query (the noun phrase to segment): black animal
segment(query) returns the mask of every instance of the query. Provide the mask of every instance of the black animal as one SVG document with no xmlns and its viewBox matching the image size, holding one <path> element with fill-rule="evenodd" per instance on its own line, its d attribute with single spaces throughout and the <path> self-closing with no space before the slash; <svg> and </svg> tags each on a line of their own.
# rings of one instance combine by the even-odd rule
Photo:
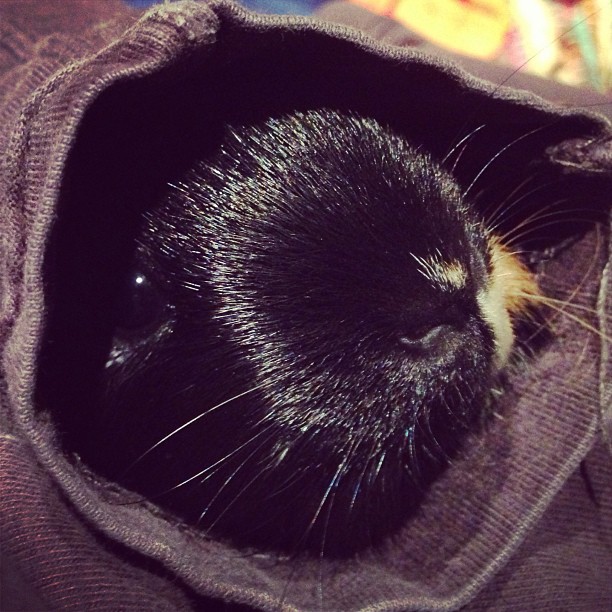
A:
<svg viewBox="0 0 612 612">
<path fill-rule="evenodd" d="M 227 126 L 217 149 L 193 161 L 189 170 L 172 182 L 158 204 L 144 213 L 123 285 L 113 299 L 104 362 L 85 386 L 92 410 L 75 420 L 60 416 L 69 446 L 92 470 L 148 497 L 182 519 L 242 545 L 271 550 L 309 550 L 343 556 L 377 544 L 396 531 L 419 504 L 428 487 L 487 413 L 491 391 L 512 350 L 514 321 L 527 307 L 529 294 L 538 293 L 531 274 L 478 217 L 451 175 L 403 136 L 367 117 L 321 109 L 286 114 L 251 124 Z M 72 408 L 65 394 L 57 411 L 66 415 Z"/>
</svg>

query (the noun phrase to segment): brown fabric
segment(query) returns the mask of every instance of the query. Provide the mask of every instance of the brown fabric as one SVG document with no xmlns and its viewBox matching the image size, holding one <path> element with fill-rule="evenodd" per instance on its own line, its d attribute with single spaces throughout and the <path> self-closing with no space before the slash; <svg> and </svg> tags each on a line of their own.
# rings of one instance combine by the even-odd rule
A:
<svg viewBox="0 0 612 612">
<path fill-rule="evenodd" d="M 610 551 L 612 547 L 612 472 L 609 452 L 600 444 L 588 457 L 581 468 L 570 477 L 538 523 L 506 565 L 465 610 L 609 610 L 612 601 L 610 594 Z M 592 486 L 592 498 L 589 493 L 588 486 Z"/>
<path fill-rule="evenodd" d="M 38 592 L 43 594 L 53 609 L 108 609 L 109 602 L 121 602 L 122 609 L 160 610 L 165 609 L 191 609 L 189 597 L 161 575 L 155 567 L 125 555 L 115 555 L 111 546 L 105 543 L 75 515 L 73 510 L 60 502 L 57 497 L 58 492 L 24 446 L 14 439 L 5 436 L 0 442 L 2 465 L 0 469 L 4 505 L 12 510 L 2 523 L 3 553 L 20 560 L 20 568 Z"/>
<path fill-rule="evenodd" d="M 146 12 L 138 21 L 111 3 L 91 14 L 92 30 L 80 31 L 85 22 L 75 20 L 77 35 L 49 34 L 50 29 L 24 31 L 30 22 L 13 3 L 0 6 L 5 44 L 0 50 L 2 77 L 0 197 L 0 323 L 2 418 L 0 477 L 0 516 L 4 545 L 52 607 L 64 609 L 211 609 L 210 597 L 266 609 L 397 610 L 422 609 L 522 609 L 537 608 L 606 609 L 612 606 L 610 456 L 601 444 L 603 423 L 610 405 L 610 364 L 608 343 L 567 317 L 555 322 L 555 339 L 529 367 L 512 374 L 512 390 L 504 399 L 503 414 L 437 482 L 421 511 L 385 549 L 344 561 L 284 560 L 263 554 L 247 554 L 181 526 L 148 505 L 132 503 L 133 497 L 93 477 L 59 449 L 54 427 L 43 407 L 33 403 L 39 345 L 44 328 L 46 247 L 56 219 L 74 206 L 87 206 L 87 197 L 74 202 L 63 189 L 67 175 L 96 161 L 106 181 L 126 170 L 120 162 L 131 160 L 130 143 L 120 142 L 126 126 L 143 139 L 152 159 L 182 135 L 198 112 L 199 121 L 220 120 L 206 110 L 211 99 L 228 116 L 321 104 L 349 106 L 392 122 L 421 140 L 433 153 L 442 154 L 474 118 L 493 127 L 490 145 L 494 150 L 534 129 L 538 135 L 508 163 L 494 166 L 492 181 L 510 180 L 527 169 L 523 160 L 532 159 L 573 180 L 572 188 L 608 210 L 612 182 L 611 127 L 604 119 L 575 110 L 560 111 L 531 95 L 489 84 L 412 50 L 379 45 L 360 34 L 336 26 L 301 19 L 255 17 L 225 2 L 167 4 Z M 594 310 L 584 318 L 600 329 L 609 315 L 609 228 L 602 227 L 542 263 L 541 280 L 546 292 L 563 300 L 579 284 L 581 304 Z M 153 135 L 162 124 L 169 139 L 159 143 Z M 57 31 L 71 31 L 68 23 L 58 12 Z"/>
</svg>

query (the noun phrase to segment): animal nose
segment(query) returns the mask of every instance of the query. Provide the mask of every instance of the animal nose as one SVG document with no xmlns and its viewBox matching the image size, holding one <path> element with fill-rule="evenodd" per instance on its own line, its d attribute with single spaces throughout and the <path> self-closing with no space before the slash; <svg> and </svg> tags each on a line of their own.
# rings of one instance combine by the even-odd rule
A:
<svg viewBox="0 0 612 612">
<path fill-rule="evenodd" d="M 456 324 L 446 323 L 440 323 L 423 326 L 404 334 L 399 337 L 400 344 L 406 349 L 413 352 L 432 354 L 439 354 L 457 349 L 463 341 L 462 339 L 464 335 L 462 331 Z"/>
</svg>

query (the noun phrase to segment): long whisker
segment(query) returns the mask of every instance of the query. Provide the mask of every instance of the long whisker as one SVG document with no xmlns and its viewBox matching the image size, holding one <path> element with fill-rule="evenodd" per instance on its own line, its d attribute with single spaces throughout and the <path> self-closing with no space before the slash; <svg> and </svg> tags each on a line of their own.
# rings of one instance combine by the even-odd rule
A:
<svg viewBox="0 0 612 612">
<path fill-rule="evenodd" d="M 208 511 L 224 490 L 237 475 L 240 471 L 249 461 L 264 445 L 270 441 L 271 437 L 269 437 L 253 450 L 225 481 L 210 501 L 200 515 L 198 523 L 203 521 Z M 223 516 L 249 488 L 257 479 L 261 477 L 263 470 L 256 473 L 250 481 L 236 494 L 234 498 L 208 527 L 207 532 L 215 528 L 214 527 Z"/>
<path fill-rule="evenodd" d="M 510 218 L 509 213 L 515 214 L 518 204 L 528 197 L 550 185 L 539 185 L 519 197 L 513 199 L 522 189 L 535 180 L 534 176 L 529 176 L 516 187 L 500 202 L 496 206 L 493 202 L 483 209 L 483 216 L 486 222 L 487 227 L 493 229 L 503 220 Z M 491 210 L 494 205 L 495 209 Z"/>
<path fill-rule="evenodd" d="M 545 206 L 539 208 L 519 223 L 513 229 L 519 228 L 541 218 L 542 218 L 542 213 L 547 213 L 547 216 L 561 214 L 566 215 L 572 213 L 584 213 L 584 208 L 562 209 L 557 208 L 566 201 L 561 199 L 550 203 Z"/>
<path fill-rule="evenodd" d="M 358 479 L 355 485 L 349 506 L 349 512 L 353 510 L 359 493 L 362 489 L 362 485 L 370 468 L 372 463 L 376 458 L 379 451 L 376 447 L 376 442 L 372 441 L 372 447 L 367 455 L 368 460 L 364 462 L 364 466 Z M 373 483 L 378 477 L 382 468 L 386 455 L 386 450 L 384 450 L 380 453 L 380 457 L 376 461 L 376 467 L 373 474 L 370 474 L 370 482 Z"/>
<path fill-rule="evenodd" d="M 528 249 L 521 249 L 505 250 L 505 248 L 503 252 L 495 252 L 492 256 L 492 262 L 495 263 L 502 261 L 506 259 L 513 259 L 517 257 L 522 256 L 528 255 L 532 253 L 532 251 Z"/>
<path fill-rule="evenodd" d="M 526 66 L 542 53 L 548 49 L 555 43 L 574 30 L 580 27 L 598 13 L 600 8 L 591 12 L 582 19 L 578 21 L 568 28 L 542 47 L 530 57 L 523 61 L 519 66 L 514 69 L 498 84 L 495 87 L 489 95 L 492 97 L 516 75 L 522 71 Z M 478 116 L 484 105 L 482 101 L 473 111 L 472 115 L 467 118 L 463 123 L 454 140 L 462 133 L 470 123 L 472 123 L 474 118 Z M 584 105 L 584 108 L 603 106 L 608 104 L 604 102 Z M 459 145 L 453 145 L 451 151 L 455 149 Z M 463 142 L 465 136 L 459 143 Z M 556 123 L 558 119 L 553 122 Z"/>
<path fill-rule="evenodd" d="M 300 550 L 301 545 L 305 542 L 312 531 L 316 523 L 324 505 L 329 496 L 331 491 L 339 480 L 347 462 L 352 450 L 355 446 L 355 441 L 347 443 L 351 447 L 345 455 L 342 461 L 338 466 L 333 477 L 324 494 L 317 508 L 304 533 L 296 545 L 291 557 L 295 557 Z M 281 601 L 285 601 L 289 586 L 296 572 L 299 565 L 295 564 L 287 582 L 284 587 L 281 596 Z M 321 564 L 324 557 L 320 555 L 319 558 Z"/>
<path fill-rule="evenodd" d="M 549 188 L 555 184 L 554 182 L 549 182 L 537 186 L 509 203 L 509 199 L 515 195 L 518 190 L 517 188 L 497 206 L 495 210 L 488 214 L 485 208 L 484 214 L 487 227 L 491 230 L 495 230 L 503 224 L 507 224 L 512 219 L 521 213 L 520 203 L 539 192 Z M 550 209 L 559 204 L 558 202 L 544 207 L 538 208 L 538 212 Z M 519 189 L 528 183 L 529 179 L 522 183 Z M 581 208 L 579 212 L 584 212 Z"/>
<path fill-rule="evenodd" d="M 484 172 L 504 153 L 523 140 L 549 127 L 548 125 L 542 125 L 516 138 L 508 144 L 501 148 L 483 167 L 477 174 L 465 191 L 463 193 L 463 197 L 466 198 Z"/>
<path fill-rule="evenodd" d="M 566 213 L 570 211 L 560 211 L 546 215 L 535 216 L 530 220 L 516 226 L 500 237 L 504 244 L 520 243 L 524 245 L 528 242 L 535 239 L 526 240 L 526 238 L 535 233 L 539 234 L 544 228 L 551 227 L 557 227 L 568 224 L 584 223 L 588 221 L 583 217 L 567 217 Z M 536 226 L 535 223 L 548 218 L 555 219 L 546 223 L 538 223 Z"/>
<path fill-rule="evenodd" d="M 497 86 L 496 91 L 505 84 L 516 74 L 552 45 L 574 30 L 590 20 L 595 15 L 600 11 L 596 10 L 590 13 L 580 20 L 573 24 L 573 26 L 565 30 L 540 49 L 516 68 L 513 72 Z"/>
<path fill-rule="evenodd" d="M 605 320 L 612 318 L 612 314 L 604 314 L 600 313 L 594 308 L 574 303 L 570 301 L 556 299 L 548 296 L 540 296 L 542 302 L 550 303 L 555 304 L 561 307 L 565 307 L 583 311 L 593 315 L 599 316 L 603 316 Z"/>
<path fill-rule="evenodd" d="M 477 132 L 486 127 L 486 124 L 481 124 L 465 136 L 449 150 L 442 160 L 441 164 L 445 165 L 448 160 L 453 153 L 464 143 L 467 145 L 469 140 L 473 138 Z M 461 157 L 466 147 L 464 147 L 459 154 L 455 160 L 452 167 L 451 172 L 454 172 Z"/>
<path fill-rule="evenodd" d="M 195 474 L 189 477 L 177 484 L 154 495 L 149 495 L 133 502 L 128 502 L 124 505 L 129 505 L 133 503 L 139 503 L 144 499 L 154 500 L 162 497 L 186 485 L 196 479 L 201 477 L 210 472 L 202 481 L 202 482 L 207 479 L 217 471 L 223 463 L 238 453 L 244 448 L 250 444 L 264 433 L 273 428 L 271 424 L 270 427 L 260 431 L 231 452 L 226 455 Z"/>
<path fill-rule="evenodd" d="M 346 449 L 342 454 L 342 459 L 328 485 L 315 512 L 312 517 L 306 530 L 302 537 L 298 546 L 308 538 L 321 514 L 324 506 L 331 496 L 332 502 L 330 502 L 329 511 L 331 511 L 331 505 L 333 501 L 338 484 L 345 472 L 347 467 L 355 454 L 355 450 L 359 445 L 361 441 L 365 436 L 365 431 L 360 439 L 348 441 L 345 445 Z"/>
<path fill-rule="evenodd" d="M 574 302 L 575 297 L 585 294 L 581 291 L 587 279 L 591 277 L 594 268 L 599 258 L 602 246 L 601 233 L 601 228 L 597 223 L 595 226 L 595 245 L 593 254 L 589 259 L 589 265 L 578 284 L 570 289 L 569 295 L 563 301 L 547 296 L 540 296 L 540 304 L 545 299 L 554 302 L 550 304 L 551 309 L 555 311 L 554 315 L 541 322 L 539 326 L 527 340 L 527 342 L 542 329 L 550 325 L 556 317 L 566 314 L 564 308 L 573 307 L 577 306 Z M 563 308 L 559 308 L 559 306 L 554 306 L 555 301 L 558 301 Z M 528 310 L 522 314 L 532 315 Z M 594 314 L 599 316 L 599 313 L 593 311 L 589 314 Z M 585 295 L 589 298 L 589 293 Z"/>
<path fill-rule="evenodd" d="M 505 238 L 508 244 L 518 243 L 525 247 L 526 238 L 535 234 L 537 235 L 542 233 L 542 230 L 548 227 L 563 227 L 568 224 L 575 226 L 586 222 L 584 217 L 567 217 L 563 212 L 546 215 L 542 215 L 533 219 L 527 223 L 523 224 L 522 227 L 517 227 L 505 234 Z M 539 222 L 550 219 L 544 223 Z M 534 240 L 531 237 L 530 241 Z"/>
<path fill-rule="evenodd" d="M 234 401 L 243 397 L 263 387 L 263 383 L 221 402 L 201 413 L 177 428 L 162 438 L 143 453 L 126 468 L 122 475 L 122 478 L 126 476 L 136 465 L 157 448 L 174 436 L 204 417 Z"/>
<path fill-rule="evenodd" d="M 556 311 L 574 321 L 584 328 L 609 342 L 612 342 L 612 336 L 609 336 L 586 321 L 578 316 L 571 313 L 556 304 L 548 298 L 544 296 L 535 295 L 519 292 L 515 294 L 531 301 L 540 302 Z"/>
<path fill-rule="evenodd" d="M 200 471 L 168 489 L 164 490 L 150 499 L 161 497 L 186 485 L 194 480 L 207 474 L 205 478 L 202 479 L 203 482 L 212 476 L 220 467 L 224 463 L 254 441 L 259 437 L 274 427 L 271 423 L 270 426 L 260 431 L 232 451 Z"/>
</svg>

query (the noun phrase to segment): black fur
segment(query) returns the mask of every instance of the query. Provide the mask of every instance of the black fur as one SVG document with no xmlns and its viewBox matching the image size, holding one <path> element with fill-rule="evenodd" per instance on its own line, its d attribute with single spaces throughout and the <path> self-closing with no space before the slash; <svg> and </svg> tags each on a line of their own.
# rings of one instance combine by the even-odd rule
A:
<svg viewBox="0 0 612 612">
<path fill-rule="evenodd" d="M 182 518 L 239 544 L 286 551 L 308 549 L 333 555 L 351 554 L 392 535 L 418 506 L 429 483 L 437 477 L 482 413 L 495 375 L 493 333 L 480 314 L 476 295 L 486 286 L 491 266 L 486 231 L 463 201 L 456 182 L 424 153 L 374 120 L 321 109 L 274 118 L 255 125 L 228 127 L 219 150 L 197 161 L 157 205 L 144 214 L 133 263 L 114 309 L 112 348 L 104 370 L 91 386 L 96 405 L 85 428 L 72 438 L 72 447 L 94 470 L 150 497 Z M 415 260 L 437 253 L 446 261 L 457 261 L 469 272 L 465 286 L 458 289 L 426 279 Z M 198 415 L 197 420 L 156 444 Z"/>
</svg>

